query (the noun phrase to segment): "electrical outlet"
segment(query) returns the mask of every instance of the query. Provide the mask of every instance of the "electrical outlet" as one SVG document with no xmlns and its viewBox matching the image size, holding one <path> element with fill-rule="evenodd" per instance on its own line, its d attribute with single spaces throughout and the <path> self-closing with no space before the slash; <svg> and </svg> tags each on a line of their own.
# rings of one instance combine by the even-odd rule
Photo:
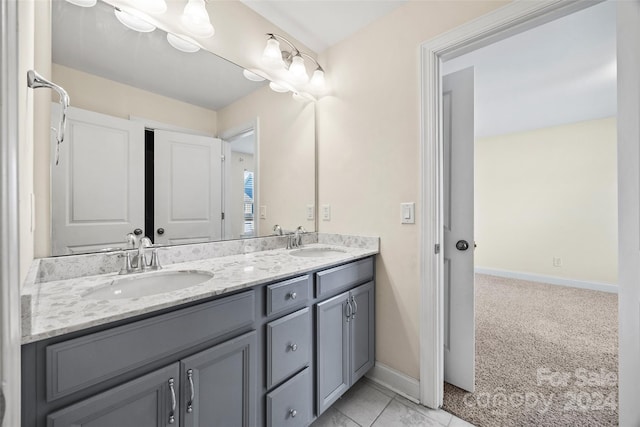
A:
<svg viewBox="0 0 640 427">
<path fill-rule="evenodd" d="M 306 214 L 307 220 L 313 220 L 314 218 L 314 205 L 312 204 L 310 204 L 306 206 Z"/>
<path fill-rule="evenodd" d="M 558 257 L 553 257 L 553 266 L 556 267 L 562 267 L 562 258 Z"/>
</svg>

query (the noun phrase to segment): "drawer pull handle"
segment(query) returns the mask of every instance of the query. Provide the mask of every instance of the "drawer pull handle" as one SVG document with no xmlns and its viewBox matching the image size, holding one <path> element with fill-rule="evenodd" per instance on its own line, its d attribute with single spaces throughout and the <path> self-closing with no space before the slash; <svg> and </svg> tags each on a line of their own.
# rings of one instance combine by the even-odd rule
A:
<svg viewBox="0 0 640 427">
<path fill-rule="evenodd" d="M 348 323 L 351 319 L 352 314 L 353 312 L 353 308 L 352 306 L 349 298 L 347 298 L 346 305 L 346 320 Z"/>
<path fill-rule="evenodd" d="M 175 422 L 176 399 L 176 396 L 174 386 L 174 380 L 175 379 L 171 378 L 168 381 L 169 388 L 171 395 L 171 411 L 169 415 L 168 423 L 170 424 L 174 424 Z"/>
<path fill-rule="evenodd" d="M 357 311 L 358 311 L 358 306 L 356 300 L 354 296 L 352 296 L 351 299 L 353 303 L 354 309 L 353 308 L 353 313 L 351 317 L 353 319 L 355 319 Z"/>
<path fill-rule="evenodd" d="M 188 413 L 192 413 L 193 411 L 193 404 L 195 397 L 195 390 L 193 378 L 193 369 L 189 369 L 188 371 L 187 369 L 187 377 L 189 382 L 190 388 L 190 398 L 187 404 L 186 412 Z"/>
<path fill-rule="evenodd" d="M 297 351 L 298 347 L 297 344 L 294 343 L 289 345 L 289 349 L 294 352 Z"/>
<path fill-rule="evenodd" d="M 295 292 L 290 292 L 289 294 L 289 298 L 293 300 L 295 300 L 297 297 L 297 293 Z"/>
<path fill-rule="evenodd" d="M 298 412 L 294 409 L 290 409 L 289 412 L 289 413 L 292 418 L 296 417 L 297 413 Z"/>
</svg>

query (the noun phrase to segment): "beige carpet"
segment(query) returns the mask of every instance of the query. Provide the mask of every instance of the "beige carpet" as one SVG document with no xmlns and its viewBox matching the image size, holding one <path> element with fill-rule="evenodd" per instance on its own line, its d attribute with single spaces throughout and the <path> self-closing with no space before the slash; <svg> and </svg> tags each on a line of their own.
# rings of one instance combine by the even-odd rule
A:
<svg viewBox="0 0 640 427">
<path fill-rule="evenodd" d="M 472 395 L 449 384 L 445 385 L 444 409 L 480 427 L 510 426 L 616 426 L 618 417 L 617 405 L 618 399 L 617 372 L 618 361 L 617 295 L 608 293 L 481 275 L 476 275 L 476 390 Z"/>
</svg>

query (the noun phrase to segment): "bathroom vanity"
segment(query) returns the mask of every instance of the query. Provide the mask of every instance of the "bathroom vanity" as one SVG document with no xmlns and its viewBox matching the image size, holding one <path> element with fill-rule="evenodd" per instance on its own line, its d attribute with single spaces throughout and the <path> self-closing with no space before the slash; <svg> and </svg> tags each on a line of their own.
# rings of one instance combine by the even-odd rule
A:
<svg viewBox="0 0 640 427">
<path fill-rule="evenodd" d="M 193 426 L 220 427 L 261 426 L 270 427 L 307 426 L 374 365 L 374 254 L 378 250 L 346 248 L 328 257 L 293 257 L 288 250 L 281 249 L 195 261 L 200 270 L 211 262 L 214 279 L 193 288 L 197 295 L 182 291 L 131 300 L 132 315 L 118 314 L 83 324 L 101 324 L 87 327 L 62 319 L 68 324 L 46 333 L 42 322 L 32 326 L 33 335 L 25 334 L 22 354 L 23 398 L 23 427 L 102 426 Z M 234 285 L 215 289 L 216 276 L 223 283 L 217 268 L 237 269 L 234 276 L 251 271 L 251 279 L 236 278 Z M 55 298 L 45 303 L 49 310 L 64 309 L 64 304 Z M 53 282 L 55 286 L 78 284 L 83 278 Z M 70 300 L 88 293 L 84 289 L 70 293 Z M 256 274 L 254 268 L 269 263 L 268 271 Z M 161 309 L 141 308 L 145 299 Z M 168 267 L 193 268 L 193 262 Z M 93 305 L 110 305 L 109 301 L 96 300 Z M 176 299 L 175 305 L 167 304 L 172 294 Z"/>
</svg>

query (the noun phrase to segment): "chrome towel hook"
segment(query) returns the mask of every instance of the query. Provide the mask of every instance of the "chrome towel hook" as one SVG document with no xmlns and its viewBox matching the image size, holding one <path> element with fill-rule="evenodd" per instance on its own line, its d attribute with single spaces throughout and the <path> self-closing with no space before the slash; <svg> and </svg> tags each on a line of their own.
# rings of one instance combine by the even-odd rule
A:
<svg viewBox="0 0 640 427">
<path fill-rule="evenodd" d="M 55 90 L 58 94 L 60 99 L 60 103 L 62 107 L 61 118 L 59 124 L 58 129 L 52 128 L 52 130 L 56 131 L 56 147 L 55 164 L 58 165 L 59 161 L 59 154 L 60 144 L 63 142 L 66 125 L 66 113 L 69 106 L 70 100 L 68 93 L 60 86 L 46 79 L 33 70 L 29 70 L 27 73 L 27 79 L 28 87 L 33 89 L 44 88 L 49 88 Z"/>
</svg>

